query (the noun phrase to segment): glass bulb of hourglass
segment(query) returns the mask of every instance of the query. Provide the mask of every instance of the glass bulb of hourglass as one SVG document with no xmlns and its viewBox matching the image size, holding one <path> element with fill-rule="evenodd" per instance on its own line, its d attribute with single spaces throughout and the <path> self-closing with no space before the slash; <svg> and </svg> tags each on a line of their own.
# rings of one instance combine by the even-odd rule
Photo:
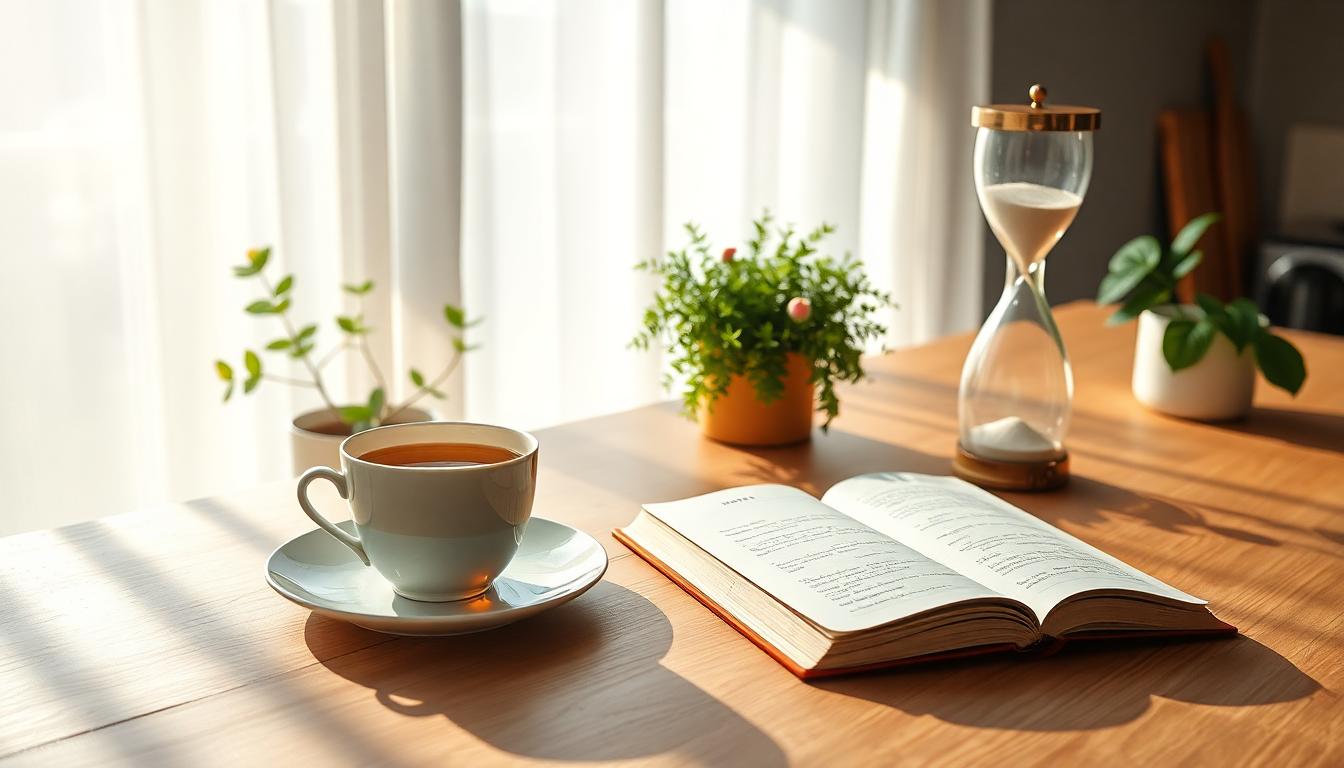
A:
<svg viewBox="0 0 1344 768">
<path fill-rule="evenodd" d="M 983 210 L 990 226 L 996 237 L 1022 273 L 1027 272 L 1030 265 L 1042 261 L 1071 224 L 1082 202 L 1082 197 L 1067 190 L 1028 182 L 1005 182 L 985 186 L 982 195 Z"/>
<path fill-rule="evenodd" d="M 1011 462 L 1036 462 L 1057 459 L 1065 453 L 1063 443 L 1070 419 L 1073 381 L 1068 357 L 1044 293 L 1045 258 L 1070 226 L 1083 200 L 1091 170 L 1091 133 L 1063 132 L 1026 133 L 981 129 L 977 135 L 975 163 L 977 193 L 987 221 L 1007 255 L 1005 290 L 973 343 L 963 371 L 959 400 L 960 437 L 963 448 L 980 458 Z"/>
</svg>

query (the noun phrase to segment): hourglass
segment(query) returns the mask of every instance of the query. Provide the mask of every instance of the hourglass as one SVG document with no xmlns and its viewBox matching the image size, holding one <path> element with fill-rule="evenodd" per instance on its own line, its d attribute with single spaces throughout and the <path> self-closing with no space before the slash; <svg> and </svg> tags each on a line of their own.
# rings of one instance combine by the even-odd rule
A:
<svg viewBox="0 0 1344 768">
<path fill-rule="evenodd" d="M 1067 354 L 1044 293 L 1045 258 L 1070 225 L 1088 188 L 1092 166 L 1092 132 L 1100 127 L 1100 111 L 1089 107 L 1045 106 L 1046 90 L 1037 84 L 1029 88 L 1030 105 L 983 105 L 972 108 L 972 124 L 978 128 L 974 152 L 975 185 L 983 213 L 1007 256 L 1005 290 L 974 341 L 963 368 L 959 394 L 959 443 L 953 469 L 958 476 L 986 487 L 1017 490 L 1045 490 L 1062 486 L 1068 480 L 1068 455 L 1063 443 L 1070 419 L 1073 381 Z"/>
</svg>

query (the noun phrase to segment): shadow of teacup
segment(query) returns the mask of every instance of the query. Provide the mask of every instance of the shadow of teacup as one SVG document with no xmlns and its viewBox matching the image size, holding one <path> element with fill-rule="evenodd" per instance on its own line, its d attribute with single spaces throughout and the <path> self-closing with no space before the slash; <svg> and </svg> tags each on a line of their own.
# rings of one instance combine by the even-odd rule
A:
<svg viewBox="0 0 1344 768">
<path fill-rule="evenodd" d="M 406 717 L 443 716 L 494 747 L 520 756 L 566 760 L 618 760 L 673 753 L 691 761 L 738 759 L 753 765 L 783 765 L 784 754 L 770 738 L 710 695 L 659 664 L 672 642 L 671 624 L 651 602 L 624 587 L 603 581 L 576 601 L 554 611 L 489 632 L 446 638 L 401 638 L 320 662 L 335 674 L 372 690 L 379 703 Z M 314 653 L 337 642 L 340 634 L 366 631 L 313 614 L 305 626 L 305 640 Z M 732 755 L 723 753 L 724 745 L 731 745 Z"/>
</svg>

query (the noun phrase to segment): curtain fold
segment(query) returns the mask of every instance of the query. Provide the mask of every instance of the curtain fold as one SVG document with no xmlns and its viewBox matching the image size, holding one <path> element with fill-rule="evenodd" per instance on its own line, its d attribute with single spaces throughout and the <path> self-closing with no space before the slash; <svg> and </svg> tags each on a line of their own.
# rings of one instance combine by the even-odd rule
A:
<svg viewBox="0 0 1344 768">
<path fill-rule="evenodd" d="M 454 355 L 443 310 L 444 303 L 463 304 L 461 244 L 462 176 L 462 21 L 460 4 L 454 0 L 386 0 L 387 90 L 392 233 L 391 270 L 393 369 L 387 374 L 399 383 L 394 389 L 404 391 L 409 369 L 415 367 L 432 380 Z M 463 417 L 463 378 L 460 370 L 441 388 L 448 396 L 446 401 L 424 400 L 441 418 Z"/>
<path fill-rule="evenodd" d="M 451 350 L 441 305 L 452 300 L 485 322 L 440 414 L 533 428 L 660 400 L 663 360 L 626 348 L 655 286 L 633 264 L 684 243 L 683 222 L 695 220 L 721 245 L 741 244 L 751 219 L 767 208 L 782 222 L 837 224 L 833 250 L 854 252 L 901 304 L 886 343 L 903 344 L 974 326 L 979 310 L 980 223 L 971 182 L 966 108 L 987 95 L 988 1 L 742 0 L 700 3 L 655 0 L 306 2 L 302 0 L 105 0 L 53 0 L 1 9 L 0 44 L 0 226 L 9 291 L 0 306 L 5 424 L 0 473 L 9 509 L 0 515 L 0 534 L 96 517 L 163 500 L 205 495 L 288 476 L 288 419 L 320 402 L 310 390 L 265 381 L 256 394 L 223 404 L 212 361 L 221 356 L 240 368 L 243 348 L 259 350 L 280 333 L 273 320 L 241 312 L 259 291 L 229 273 L 250 246 L 274 246 L 273 278 L 293 272 L 295 320 L 318 323 L 320 351 L 340 341 L 333 316 L 361 311 L 376 330 L 371 349 L 394 395 L 407 391 L 409 366 L 430 373 Z M 358 357 L 346 354 L 323 370 L 339 401 L 363 397 L 372 382 Z M 99 457 L 72 483 L 61 460 L 73 448 Z M 283 355 L 263 353 L 268 370 L 285 377 L 304 373 Z M 379 287 L 362 305 L 338 287 L 368 279 Z"/>
<path fill-rule="evenodd" d="M 241 370 L 243 349 L 259 350 L 282 333 L 273 318 L 254 318 L 241 311 L 261 290 L 230 273 L 251 246 L 273 245 L 272 279 L 294 272 L 294 319 L 318 324 L 324 350 L 340 335 L 331 317 L 356 310 L 339 285 L 375 276 L 388 262 L 386 223 L 386 149 L 378 150 L 375 130 L 386 114 L 376 97 L 384 79 L 381 37 L 374 51 L 360 35 L 364 22 L 382 22 L 381 6 L 347 0 L 332 5 L 294 0 L 110 0 L 98 3 L 55 0 L 0 8 L 0 73 L 7 97 L 0 109 L 0 227 L 4 240 L 3 264 L 11 289 L 0 306 L 0 355 L 6 362 L 0 397 L 7 405 L 0 459 L 0 485 L 7 493 L 0 534 L 85 520 L 159 502 L 223 492 L 288 475 L 288 419 L 320 402 L 311 392 L 265 381 L 255 394 L 223 403 L 212 361 L 222 357 Z M 339 358 L 325 372 L 338 398 L 367 385 L 360 369 Z M 267 370 L 283 377 L 302 373 L 285 356 L 261 351 Z M 374 304 L 368 324 L 389 329 L 391 311 Z"/>
<path fill-rule="evenodd" d="M 900 309 L 889 314 L 889 345 L 919 343 L 940 335 L 976 328 L 981 318 L 980 276 L 983 262 L 981 214 L 975 195 L 971 161 L 975 130 L 969 124 L 969 106 L 989 101 L 990 7 L 988 0 L 955 0 L 935 3 L 918 0 L 869 0 L 868 13 L 860 217 L 859 249 L 875 281 L 891 290 Z"/>
<path fill-rule="evenodd" d="M 563 3 L 464 2 L 465 55 L 462 237 L 464 300 L 470 311 L 485 318 L 480 334 L 482 348 L 468 358 L 465 406 L 472 418 L 534 428 L 586 415 L 629 408 L 658 398 L 658 358 L 626 350 L 653 289 L 646 275 L 634 272 L 634 263 L 659 252 L 662 191 L 662 3 L 649 1 L 603 2 L 580 1 Z"/>
</svg>

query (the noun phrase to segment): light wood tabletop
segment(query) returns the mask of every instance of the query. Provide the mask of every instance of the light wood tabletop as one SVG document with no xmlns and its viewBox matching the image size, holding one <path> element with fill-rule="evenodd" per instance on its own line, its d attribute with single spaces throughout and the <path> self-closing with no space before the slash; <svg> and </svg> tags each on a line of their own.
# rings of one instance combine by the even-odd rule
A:
<svg viewBox="0 0 1344 768">
<path fill-rule="evenodd" d="M 1184 590 L 1208 599 L 1217 615 L 1242 629 L 1235 639 L 1074 648 L 1048 658 L 967 661 L 817 682 L 801 682 L 613 539 L 608 532 L 633 518 L 641 502 L 679 498 L 731 485 L 777 480 L 819 493 L 839 479 L 875 469 L 947 473 L 955 442 L 957 381 L 970 336 L 951 338 L 870 361 L 871 381 L 843 389 L 842 417 L 807 445 L 753 452 L 708 442 L 668 404 L 542 430 L 537 514 L 576 525 L 600 538 L 612 558 L 605 580 L 573 603 L 500 630 L 455 638 L 394 638 L 312 615 L 270 591 L 262 568 L 273 547 L 313 527 L 297 507 L 290 483 L 0 539 L 0 757 L 16 765 L 143 764 L 487 764 L 499 762 L 651 762 L 769 766 L 789 764 L 1344 764 L 1344 340 L 1295 333 L 1311 374 L 1296 400 L 1259 382 L 1254 414 L 1235 424 L 1198 424 L 1164 417 L 1142 409 L 1128 393 L 1134 328 L 1104 328 L 1102 309 L 1074 304 L 1057 312 L 1078 382 L 1071 432 L 1073 482 L 1059 493 L 1004 496 L 1062 529 Z M 339 498 L 329 494 L 323 507 L 343 519 Z"/>
</svg>

